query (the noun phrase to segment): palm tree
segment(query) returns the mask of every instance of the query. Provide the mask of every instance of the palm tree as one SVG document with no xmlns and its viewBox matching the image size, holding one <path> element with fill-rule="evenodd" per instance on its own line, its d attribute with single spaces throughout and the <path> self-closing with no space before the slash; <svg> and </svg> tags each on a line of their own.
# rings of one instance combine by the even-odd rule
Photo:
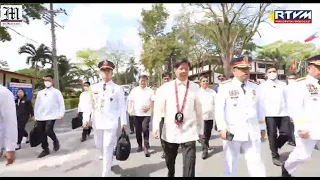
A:
<svg viewBox="0 0 320 180">
<path fill-rule="evenodd" d="M 135 59 L 136 58 L 132 57 L 128 60 L 130 61 L 127 63 L 128 68 L 127 66 L 126 73 L 128 74 L 133 76 L 131 77 L 135 77 L 139 72 L 138 71 L 137 62 L 136 64 Z"/>
<path fill-rule="evenodd" d="M 66 90 L 72 90 L 75 88 L 81 87 L 80 83 L 80 76 L 79 69 L 75 64 L 71 63 L 70 64 L 70 60 L 68 60 L 66 56 L 62 55 L 58 57 L 59 78 L 59 80 L 60 89 L 63 93 Z M 48 73 L 53 73 L 53 68 L 52 68 L 48 70 Z"/>
<path fill-rule="evenodd" d="M 27 43 L 27 44 L 19 48 L 18 54 L 27 54 L 29 55 L 26 60 L 26 64 L 31 65 L 32 68 L 34 68 L 38 69 L 40 63 L 43 68 L 48 62 L 49 64 L 52 60 L 52 53 L 50 49 L 50 48 L 43 44 L 42 44 L 37 48 L 32 44 L 31 43 Z"/>
</svg>

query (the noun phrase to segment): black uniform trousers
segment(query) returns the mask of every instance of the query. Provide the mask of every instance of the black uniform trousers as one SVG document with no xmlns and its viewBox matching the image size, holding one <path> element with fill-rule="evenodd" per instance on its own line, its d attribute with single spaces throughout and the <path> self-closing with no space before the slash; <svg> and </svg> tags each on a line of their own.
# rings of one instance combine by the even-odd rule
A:
<svg viewBox="0 0 320 180">
<path fill-rule="evenodd" d="M 54 132 L 53 127 L 54 129 L 54 125 L 56 121 L 57 120 L 48 120 L 44 121 L 37 121 L 37 129 L 40 135 L 41 142 L 43 150 L 49 150 L 49 146 L 47 136 L 49 136 L 52 140 L 54 144 L 55 145 L 59 144 L 59 142 L 55 133 Z"/>
<path fill-rule="evenodd" d="M 17 120 L 18 130 L 18 137 L 17 144 L 21 144 L 23 137 L 28 137 L 28 133 L 25 129 L 26 123 L 28 122 L 29 118 L 27 117 L 19 118 L 19 116 Z"/>
<path fill-rule="evenodd" d="M 92 127 L 90 125 L 89 127 L 83 128 L 82 135 L 82 137 L 84 137 L 91 134 Z M 78 115 L 78 116 L 81 120 L 82 122 L 83 118 L 83 112 L 79 112 Z"/>
<path fill-rule="evenodd" d="M 136 132 L 136 136 L 137 142 L 139 147 L 142 147 L 142 135 L 143 133 L 143 138 L 145 147 L 149 147 L 149 131 L 150 121 L 151 117 L 149 116 L 134 116 L 134 120 Z"/>
<path fill-rule="evenodd" d="M 294 123 L 290 121 L 290 130 L 291 134 L 290 132 L 289 142 L 290 141 L 294 143 L 295 143 L 294 127 Z"/>
<path fill-rule="evenodd" d="M 172 143 L 171 143 L 164 141 L 164 145 L 166 157 L 165 158 L 166 163 L 168 170 L 168 177 L 174 177 L 175 173 L 175 163 L 178 152 L 178 149 L 181 144 L 182 151 L 183 161 L 183 177 L 195 177 L 195 173 L 196 153 L 196 141 L 192 141 L 180 144 Z"/>
<path fill-rule="evenodd" d="M 162 131 L 164 123 L 164 117 L 162 117 L 160 123 L 159 134 L 160 132 L 160 139 L 159 137 L 161 145 L 163 149 L 163 152 L 165 150 L 164 146 L 165 144 L 164 139 L 163 141 L 161 137 L 162 135 Z"/>
<path fill-rule="evenodd" d="M 134 132 L 134 125 L 135 127 L 134 120 L 134 116 L 130 116 L 129 114 L 129 121 L 130 131 L 133 132 Z"/>
<path fill-rule="evenodd" d="M 205 120 L 204 123 L 204 139 L 202 143 L 203 150 L 208 150 L 210 138 L 211 138 L 212 131 L 213 125 L 213 120 Z"/>
<path fill-rule="evenodd" d="M 266 117 L 266 121 L 267 131 L 270 149 L 272 154 L 272 158 L 279 158 L 278 148 L 279 150 L 288 140 L 290 136 L 290 118 L 288 117 Z M 279 132 L 279 137 L 278 134 L 278 130 Z"/>
</svg>

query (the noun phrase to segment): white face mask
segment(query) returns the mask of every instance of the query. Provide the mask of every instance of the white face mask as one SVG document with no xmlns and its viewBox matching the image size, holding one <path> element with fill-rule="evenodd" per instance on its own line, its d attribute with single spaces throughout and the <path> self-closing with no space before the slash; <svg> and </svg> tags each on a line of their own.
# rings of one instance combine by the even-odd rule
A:
<svg viewBox="0 0 320 180">
<path fill-rule="evenodd" d="M 88 87 L 84 87 L 84 90 L 87 91 L 88 91 L 89 88 Z"/>
<path fill-rule="evenodd" d="M 291 84 L 295 82 L 295 80 L 290 80 L 292 79 L 288 80 L 288 84 Z"/>
<path fill-rule="evenodd" d="M 268 74 L 268 78 L 271 80 L 275 80 L 277 77 L 277 73 L 272 72 Z"/>
<path fill-rule="evenodd" d="M 52 86 L 52 83 L 48 81 L 45 81 L 44 83 L 45 87 L 49 88 L 50 87 Z"/>
</svg>

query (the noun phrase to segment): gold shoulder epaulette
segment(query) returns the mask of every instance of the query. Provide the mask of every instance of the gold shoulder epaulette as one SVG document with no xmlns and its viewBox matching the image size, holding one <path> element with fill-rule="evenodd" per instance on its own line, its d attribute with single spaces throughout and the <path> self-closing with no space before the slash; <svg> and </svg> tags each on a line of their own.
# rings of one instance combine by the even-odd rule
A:
<svg viewBox="0 0 320 180">
<path fill-rule="evenodd" d="M 253 80 L 249 79 L 248 81 L 255 84 L 259 85 L 259 83 L 258 83 Z"/>
<path fill-rule="evenodd" d="M 301 77 L 303 78 L 299 78 L 295 81 L 298 82 L 306 79 L 306 77 Z"/>
<path fill-rule="evenodd" d="M 231 79 L 221 82 L 221 84 L 225 84 L 231 82 Z"/>
</svg>

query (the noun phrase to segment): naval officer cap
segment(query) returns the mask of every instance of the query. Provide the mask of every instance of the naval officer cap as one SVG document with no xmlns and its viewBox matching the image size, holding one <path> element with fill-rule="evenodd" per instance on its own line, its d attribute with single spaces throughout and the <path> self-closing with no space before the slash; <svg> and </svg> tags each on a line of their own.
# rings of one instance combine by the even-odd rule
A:
<svg viewBox="0 0 320 180">
<path fill-rule="evenodd" d="M 106 60 L 102 61 L 100 61 L 98 65 L 98 67 L 100 70 L 103 69 L 109 69 L 113 70 L 115 67 L 114 63 L 110 61 Z"/>
<path fill-rule="evenodd" d="M 309 58 L 306 60 L 305 60 L 308 64 L 309 65 L 313 65 L 311 64 L 318 66 L 320 66 L 320 55 L 316 55 L 316 56 Z"/>
<path fill-rule="evenodd" d="M 238 68 L 250 68 L 251 66 L 252 59 L 251 57 L 243 56 L 241 57 L 233 58 L 230 63 L 230 64 L 233 68 L 237 67 Z"/>
</svg>

